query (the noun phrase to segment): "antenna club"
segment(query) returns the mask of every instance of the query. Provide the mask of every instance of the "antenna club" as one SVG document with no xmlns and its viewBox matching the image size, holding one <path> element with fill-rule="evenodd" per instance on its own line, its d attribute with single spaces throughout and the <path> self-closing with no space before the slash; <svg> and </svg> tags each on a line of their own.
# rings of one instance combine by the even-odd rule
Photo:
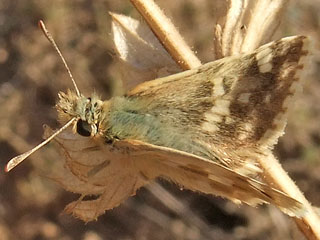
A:
<svg viewBox="0 0 320 240">
<path fill-rule="evenodd" d="M 42 28 L 43 24 L 43 21 L 41 20 L 39 20 L 38 23 L 39 28 Z"/>
<path fill-rule="evenodd" d="M 45 32 L 45 28 L 46 30 L 44 22 L 41 20 L 39 20 L 38 23 L 38 27 L 44 32 Z"/>
</svg>

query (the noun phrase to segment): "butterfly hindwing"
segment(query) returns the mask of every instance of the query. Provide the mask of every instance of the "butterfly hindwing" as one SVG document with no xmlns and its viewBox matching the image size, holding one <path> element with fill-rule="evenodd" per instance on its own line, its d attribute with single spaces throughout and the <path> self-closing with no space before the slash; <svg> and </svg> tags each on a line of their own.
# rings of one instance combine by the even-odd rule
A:
<svg viewBox="0 0 320 240">
<path fill-rule="evenodd" d="M 82 137 L 67 130 L 55 139 L 62 148 L 66 161 L 64 166 L 60 168 L 58 174 L 49 178 L 56 181 L 70 191 L 81 194 L 79 200 L 72 202 L 66 207 L 66 211 L 87 222 L 95 219 L 107 210 L 115 207 L 129 197 L 135 194 L 138 189 L 158 177 L 163 177 L 191 190 L 225 197 L 237 203 L 246 203 L 253 206 L 263 203 L 272 203 L 290 215 L 300 216 L 303 212 L 302 204 L 283 193 L 256 180 L 238 173 L 217 163 L 188 153 L 135 140 L 123 140 L 117 141 L 112 145 L 101 145 L 101 139 L 94 139 Z M 93 195 L 97 197 L 85 201 L 84 197 Z"/>
<path fill-rule="evenodd" d="M 224 197 L 238 203 L 246 203 L 254 206 L 263 203 L 271 203 L 277 206 L 289 215 L 296 216 L 301 216 L 304 212 L 302 204 L 283 193 L 264 184 L 252 178 L 245 176 L 219 164 L 209 160 L 184 152 L 168 148 L 157 146 L 134 140 L 128 140 L 126 141 L 120 141 L 115 144 L 116 147 L 125 148 L 129 150 L 130 158 L 135 161 L 135 164 L 143 176 L 152 176 L 151 179 L 155 177 L 163 177 L 172 181 L 188 189 L 205 193 Z"/>
</svg>

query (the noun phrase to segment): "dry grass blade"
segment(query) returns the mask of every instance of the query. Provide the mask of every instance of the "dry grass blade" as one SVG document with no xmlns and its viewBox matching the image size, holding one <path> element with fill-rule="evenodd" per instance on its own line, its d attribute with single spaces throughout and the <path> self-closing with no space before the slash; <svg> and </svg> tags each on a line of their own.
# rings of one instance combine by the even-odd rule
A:
<svg viewBox="0 0 320 240">
<path fill-rule="evenodd" d="M 265 0 L 254 1 L 240 0 L 230 0 L 227 15 L 223 26 L 219 25 L 215 26 L 216 30 L 215 35 L 215 51 L 218 58 L 233 55 L 240 53 L 252 51 L 262 44 L 269 42 L 280 24 L 282 15 L 288 2 L 287 0 L 279 0 L 275 1 Z"/>
<path fill-rule="evenodd" d="M 169 19 L 165 16 L 161 9 L 155 4 L 153 0 L 146 1 L 140 0 L 131 0 L 132 3 L 145 19 L 148 24 L 163 45 L 168 51 L 172 57 L 181 68 L 185 70 L 197 67 L 201 65 L 201 63 L 198 58 L 194 55 L 193 51 L 190 49 Z"/>
<path fill-rule="evenodd" d="M 246 32 L 241 48 L 240 52 L 244 52 L 251 51 L 258 47 L 260 45 L 271 40 L 271 39 L 279 25 L 280 24 L 284 9 L 285 9 L 288 3 L 288 0 L 278 0 L 274 1 L 266 0 L 258 0 L 260 1 L 255 1 L 255 5 L 252 7 L 252 11 L 249 17 L 249 21 L 247 25 Z"/>
</svg>

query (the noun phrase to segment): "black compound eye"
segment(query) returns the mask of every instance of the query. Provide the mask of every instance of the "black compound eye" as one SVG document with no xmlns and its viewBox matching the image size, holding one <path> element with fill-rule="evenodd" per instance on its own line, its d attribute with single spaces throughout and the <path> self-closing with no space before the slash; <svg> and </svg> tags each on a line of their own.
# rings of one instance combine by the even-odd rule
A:
<svg viewBox="0 0 320 240">
<path fill-rule="evenodd" d="M 77 122 L 77 128 L 76 130 L 78 134 L 82 136 L 87 137 L 91 136 L 91 127 L 86 121 L 82 121 L 80 118 Z"/>
</svg>

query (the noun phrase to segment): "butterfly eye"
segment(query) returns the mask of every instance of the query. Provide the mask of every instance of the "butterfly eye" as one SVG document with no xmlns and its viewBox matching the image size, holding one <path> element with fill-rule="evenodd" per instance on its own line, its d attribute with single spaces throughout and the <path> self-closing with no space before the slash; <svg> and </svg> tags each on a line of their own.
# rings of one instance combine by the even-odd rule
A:
<svg viewBox="0 0 320 240">
<path fill-rule="evenodd" d="M 82 136 L 87 137 L 91 136 L 91 127 L 86 121 L 82 121 L 81 119 L 77 121 L 77 130 L 76 128 L 77 133 L 81 135 Z"/>
</svg>

